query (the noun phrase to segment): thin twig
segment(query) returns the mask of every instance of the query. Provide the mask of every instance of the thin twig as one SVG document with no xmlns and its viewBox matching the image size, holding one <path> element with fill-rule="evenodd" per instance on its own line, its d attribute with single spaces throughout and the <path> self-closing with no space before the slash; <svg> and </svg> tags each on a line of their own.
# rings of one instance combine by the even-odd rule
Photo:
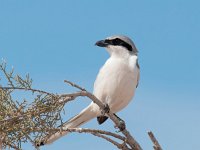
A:
<svg viewBox="0 0 200 150">
<path fill-rule="evenodd" d="M 149 131 L 148 134 L 150 138 L 154 145 L 154 147 L 153 145 L 154 150 L 162 150 L 161 146 L 160 145 L 154 135 L 153 132 Z"/>
<path fill-rule="evenodd" d="M 120 144 L 117 142 L 108 137 L 98 133 L 91 133 L 95 136 L 97 136 L 104 139 L 108 141 L 120 149 L 125 150 L 129 150 L 129 148 L 123 144 Z"/>
<path fill-rule="evenodd" d="M 11 80 L 11 76 L 13 73 L 13 69 L 10 73 L 10 75 L 8 75 L 8 73 L 6 71 L 6 63 L 5 62 L 2 64 L 0 64 L 0 67 L 7 79 L 11 86 L 14 87 L 13 82 Z"/>
<path fill-rule="evenodd" d="M 36 92 L 40 93 L 54 96 L 54 95 L 55 94 L 44 91 L 36 89 L 29 88 L 17 87 L 0 87 L 0 89 L 7 90 L 11 89 L 12 90 L 22 90 L 29 91 Z"/>
<path fill-rule="evenodd" d="M 69 128 L 65 130 L 68 130 L 66 131 L 73 132 L 79 132 L 80 133 L 84 132 L 91 133 L 96 133 L 108 135 L 119 139 L 123 141 L 125 141 L 125 137 L 122 136 L 118 134 L 107 131 L 94 129 L 82 128 Z"/>
<path fill-rule="evenodd" d="M 64 80 L 64 82 L 76 88 L 81 90 L 82 91 L 87 91 L 85 89 L 78 85 L 70 81 L 66 80 Z"/>
</svg>

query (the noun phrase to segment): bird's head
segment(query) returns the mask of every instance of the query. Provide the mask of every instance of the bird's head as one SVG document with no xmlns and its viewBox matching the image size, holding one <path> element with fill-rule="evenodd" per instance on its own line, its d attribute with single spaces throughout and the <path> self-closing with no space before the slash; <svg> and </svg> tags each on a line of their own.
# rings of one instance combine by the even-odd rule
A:
<svg viewBox="0 0 200 150">
<path fill-rule="evenodd" d="M 104 40 L 97 41 L 95 45 L 99 46 L 100 47 L 105 47 L 110 54 L 112 56 L 116 56 L 120 57 L 133 55 L 137 55 L 138 52 L 132 40 L 126 36 L 120 35 L 116 35 L 118 36 L 113 36 L 109 37 Z"/>
</svg>

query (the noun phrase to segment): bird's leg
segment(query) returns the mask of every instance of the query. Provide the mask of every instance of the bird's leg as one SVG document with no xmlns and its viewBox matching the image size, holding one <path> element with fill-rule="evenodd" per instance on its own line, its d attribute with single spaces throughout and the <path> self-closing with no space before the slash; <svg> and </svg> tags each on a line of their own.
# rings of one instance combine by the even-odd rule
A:
<svg viewBox="0 0 200 150">
<path fill-rule="evenodd" d="M 119 131 L 117 132 L 123 131 L 126 127 L 124 120 L 123 120 L 115 114 L 114 114 L 119 120 L 120 124 L 117 126 L 114 127 L 119 128 Z"/>
<path fill-rule="evenodd" d="M 108 104 L 104 104 L 104 107 L 101 111 L 101 113 L 103 116 L 110 111 L 109 105 Z"/>
</svg>

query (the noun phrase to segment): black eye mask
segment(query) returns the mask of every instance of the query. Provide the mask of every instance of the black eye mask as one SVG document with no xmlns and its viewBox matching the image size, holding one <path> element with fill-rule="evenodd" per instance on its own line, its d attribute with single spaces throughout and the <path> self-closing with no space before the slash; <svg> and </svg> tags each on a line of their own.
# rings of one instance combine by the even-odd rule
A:
<svg viewBox="0 0 200 150">
<path fill-rule="evenodd" d="M 116 39 L 110 39 L 112 40 L 106 39 L 105 42 L 106 43 L 110 45 L 119 46 L 121 46 L 125 47 L 128 51 L 132 51 L 132 46 L 124 41 L 118 38 L 114 38 Z"/>
</svg>

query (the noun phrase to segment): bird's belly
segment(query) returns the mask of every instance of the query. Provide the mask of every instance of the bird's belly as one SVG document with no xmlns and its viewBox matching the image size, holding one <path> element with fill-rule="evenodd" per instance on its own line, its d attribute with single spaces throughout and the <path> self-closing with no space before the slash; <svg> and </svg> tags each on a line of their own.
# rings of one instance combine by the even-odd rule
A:
<svg viewBox="0 0 200 150">
<path fill-rule="evenodd" d="M 115 72 L 111 72 L 105 75 L 104 76 L 96 87 L 95 91 L 97 92 L 93 93 L 104 103 L 108 104 L 112 112 L 114 113 L 119 111 L 128 105 L 134 95 L 134 92 L 137 84 L 137 80 L 134 76 L 133 72 L 121 71 L 122 72 L 117 71 Z"/>
<path fill-rule="evenodd" d="M 108 89 L 108 94 L 105 100 L 105 104 L 106 102 L 109 106 L 112 112 L 114 112 L 114 113 L 119 111 L 128 105 L 134 95 L 135 90 L 136 86 L 136 83 L 132 77 L 128 76 L 123 76 L 126 77 L 122 79 L 116 83 L 112 83 L 116 85 L 115 86 L 114 88 L 110 88 L 111 90 L 110 92 Z"/>
</svg>

